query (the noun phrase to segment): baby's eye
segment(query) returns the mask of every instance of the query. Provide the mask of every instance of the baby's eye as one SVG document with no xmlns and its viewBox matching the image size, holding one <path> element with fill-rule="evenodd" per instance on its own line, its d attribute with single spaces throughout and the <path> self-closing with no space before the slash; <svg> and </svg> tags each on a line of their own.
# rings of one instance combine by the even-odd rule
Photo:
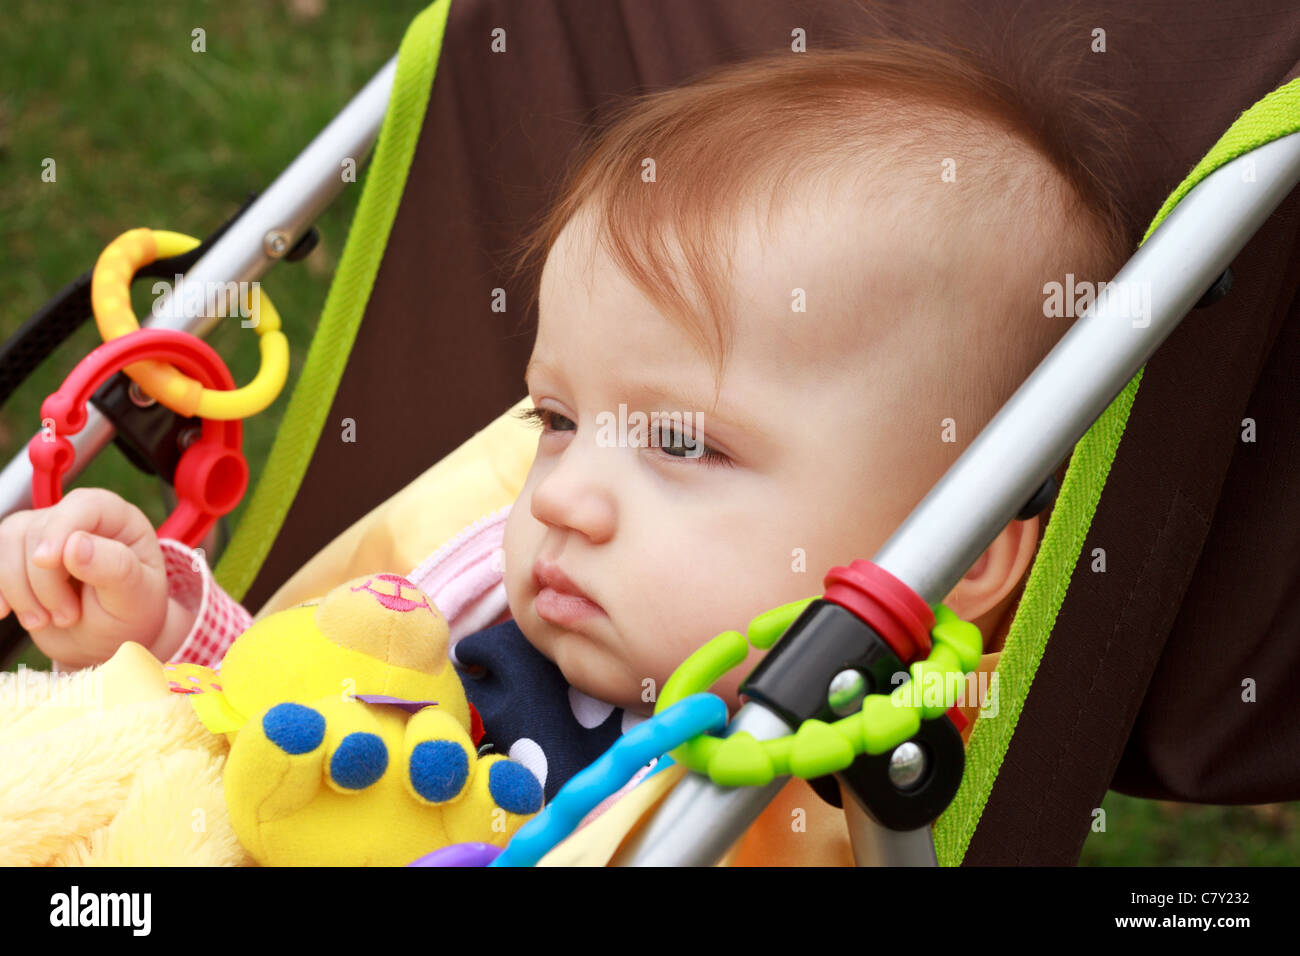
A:
<svg viewBox="0 0 1300 956">
<path fill-rule="evenodd" d="M 550 410 L 533 407 L 528 409 L 522 410 L 517 414 L 519 418 L 533 425 L 545 429 L 549 428 L 556 431 L 565 431 L 576 430 L 576 424 L 566 417 Z"/>
<path fill-rule="evenodd" d="M 661 426 L 657 435 L 658 441 L 653 443 L 669 457 L 686 460 L 698 459 L 708 465 L 733 466 L 733 462 L 726 455 L 700 443 L 692 442 L 688 444 L 684 433 L 673 424 Z M 552 410 L 534 407 L 519 411 L 516 417 L 545 431 L 575 431 L 577 427 L 572 420 Z"/>
<path fill-rule="evenodd" d="M 694 441 L 687 443 L 685 434 L 674 424 L 670 423 L 660 427 L 657 433 L 658 445 L 664 453 L 672 457 L 686 459 L 699 459 L 710 465 L 732 465 L 731 460 L 725 455 L 704 444 Z"/>
</svg>

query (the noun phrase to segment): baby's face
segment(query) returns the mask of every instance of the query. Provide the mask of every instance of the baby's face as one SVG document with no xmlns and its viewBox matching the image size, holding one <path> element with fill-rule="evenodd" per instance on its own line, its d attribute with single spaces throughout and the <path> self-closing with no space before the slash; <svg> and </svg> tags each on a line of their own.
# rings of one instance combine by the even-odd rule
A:
<svg viewBox="0 0 1300 956">
<path fill-rule="evenodd" d="M 785 602 L 820 594 L 827 569 L 873 555 L 941 471 L 917 466 L 938 441 L 938 418 L 931 437 L 903 424 L 909 399 L 895 310 L 909 308 L 905 289 L 873 315 L 853 314 L 849 301 L 862 302 L 866 290 L 849 285 L 868 261 L 877 293 L 887 285 L 899 250 L 832 208 L 809 214 L 816 230 L 789 223 L 761 247 L 753 228 L 740 234 L 735 258 L 738 319 L 716 407 L 712 366 L 686 332 L 657 311 L 599 251 L 587 273 L 589 227 L 580 219 L 565 229 L 547 261 L 541 282 L 539 330 L 526 381 L 533 404 L 546 417 L 535 460 L 504 531 L 506 585 L 511 612 L 531 644 L 560 667 L 570 684 L 596 698 L 648 715 L 669 674 L 694 650 L 724 629 L 744 630 L 751 617 Z M 689 425 L 702 418 L 704 454 L 687 457 L 688 442 L 611 446 L 598 438 L 600 416 L 617 422 L 621 403 L 626 413 L 679 412 Z M 538 561 L 557 567 L 592 603 L 558 600 L 533 578 Z M 715 689 L 734 710 L 738 684 L 759 659 L 755 653 Z M 796 288 L 806 291 L 807 312 L 792 310 Z"/>
</svg>

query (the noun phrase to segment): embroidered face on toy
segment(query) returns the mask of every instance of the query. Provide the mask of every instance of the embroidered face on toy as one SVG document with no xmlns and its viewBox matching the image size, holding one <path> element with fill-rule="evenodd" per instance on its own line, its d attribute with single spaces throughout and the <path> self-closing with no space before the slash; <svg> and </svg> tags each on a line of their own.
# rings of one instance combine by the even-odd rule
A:
<svg viewBox="0 0 1300 956">
<path fill-rule="evenodd" d="M 434 701 L 469 730 L 470 720 L 462 684 L 448 661 L 448 624 L 434 605 L 406 579 L 394 574 L 375 574 L 351 580 L 331 590 L 321 600 L 286 609 L 255 623 L 235 641 L 223 660 L 220 672 L 225 696 L 235 710 L 247 716 L 285 700 L 309 700 L 325 696 L 382 695 L 413 701 Z"/>
</svg>

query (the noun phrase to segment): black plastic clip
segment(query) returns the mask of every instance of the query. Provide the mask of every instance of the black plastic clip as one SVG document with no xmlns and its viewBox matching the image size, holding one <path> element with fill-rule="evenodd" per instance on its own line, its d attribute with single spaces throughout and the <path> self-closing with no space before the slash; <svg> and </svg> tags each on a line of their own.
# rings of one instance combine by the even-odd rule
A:
<svg viewBox="0 0 1300 956">
<path fill-rule="evenodd" d="M 1193 308 L 1202 309 L 1211 306 L 1226 296 L 1232 288 L 1234 276 L 1230 267 L 1221 274 L 1198 301 Z"/>
<path fill-rule="evenodd" d="M 1015 520 L 1026 521 L 1045 510 L 1055 497 L 1058 489 L 1056 480 L 1054 475 L 1049 475 L 1030 499 L 1017 514 Z"/>
<path fill-rule="evenodd" d="M 845 714 L 832 709 L 829 696 L 832 683 L 841 672 L 851 672 L 860 683 L 860 695 L 891 692 L 894 676 L 907 669 L 876 631 L 847 609 L 820 598 L 810 604 L 740 686 L 740 693 L 763 704 L 794 728 L 810 717 L 832 722 Z M 867 813 L 881 825 L 894 830 L 913 830 L 939 817 L 956 793 L 964 771 L 965 752 L 959 731 L 946 715 L 922 721 L 918 733 L 895 749 L 880 755 L 860 755 L 840 774 L 808 780 L 820 797 L 835 807 L 842 806 L 839 783 L 848 787 Z M 891 767 L 895 751 L 912 746 L 913 765 L 922 768 L 920 775 L 900 786 Z"/>
</svg>

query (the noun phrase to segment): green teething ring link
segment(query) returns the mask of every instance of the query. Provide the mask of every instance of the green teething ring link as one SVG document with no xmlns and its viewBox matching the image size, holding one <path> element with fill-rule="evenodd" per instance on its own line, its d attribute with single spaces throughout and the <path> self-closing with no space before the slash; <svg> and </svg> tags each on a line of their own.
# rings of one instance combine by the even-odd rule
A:
<svg viewBox="0 0 1300 956">
<path fill-rule="evenodd" d="M 930 656 L 909 666 L 910 677 L 922 690 L 919 707 L 911 681 L 902 683 L 889 694 L 866 695 L 859 711 L 832 723 L 812 719 L 805 721 L 793 735 L 761 741 L 742 731 L 723 739 L 704 733 L 670 752 L 672 759 L 724 786 L 762 786 L 781 775 L 809 779 L 844 770 L 859 754 L 883 754 L 914 736 L 920 730 L 920 721 L 941 716 L 948 709 L 942 702 L 926 704 L 925 689 L 942 680 L 941 689 L 976 669 L 983 651 L 981 635 L 977 628 L 941 604 L 936 608 Z M 718 680 L 746 658 L 750 644 L 759 649 L 769 649 L 814 599 L 809 597 L 765 612 L 749 623 L 746 636 L 735 630 L 721 633 L 690 655 L 667 681 L 655 708 L 657 714 L 691 694 L 708 691 Z"/>
</svg>

